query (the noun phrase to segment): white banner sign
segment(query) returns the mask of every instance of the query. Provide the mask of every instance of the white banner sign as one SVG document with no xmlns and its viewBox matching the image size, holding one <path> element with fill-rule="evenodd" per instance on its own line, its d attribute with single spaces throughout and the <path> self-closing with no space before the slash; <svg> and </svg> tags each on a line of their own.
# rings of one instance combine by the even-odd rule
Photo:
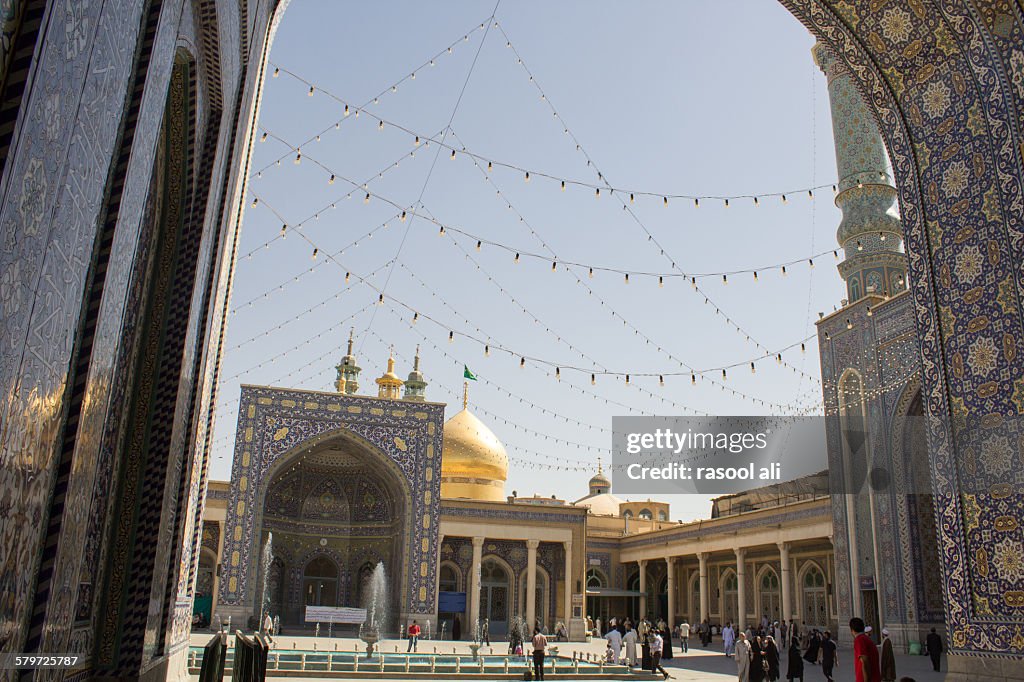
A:
<svg viewBox="0 0 1024 682">
<path fill-rule="evenodd" d="M 318 623 L 328 623 L 361 624 L 366 620 L 366 609 L 347 607 L 306 606 L 305 617 L 305 622 Z"/>
</svg>

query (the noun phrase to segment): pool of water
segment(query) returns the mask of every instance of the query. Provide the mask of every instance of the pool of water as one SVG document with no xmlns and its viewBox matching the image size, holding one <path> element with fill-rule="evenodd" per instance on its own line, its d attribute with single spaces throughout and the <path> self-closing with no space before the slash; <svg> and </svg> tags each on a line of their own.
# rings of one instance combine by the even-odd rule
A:
<svg viewBox="0 0 1024 682">
<path fill-rule="evenodd" d="M 294 671 L 340 673 L 364 672 L 369 673 L 465 674 L 508 674 L 520 677 L 524 669 L 532 667 L 532 661 L 522 656 L 498 655 L 480 655 L 475 661 L 470 654 L 396 653 L 376 653 L 369 660 L 364 653 L 288 649 L 271 650 L 268 655 L 268 671 Z M 613 676 L 632 675 L 627 666 L 604 664 L 560 656 L 547 656 L 545 663 L 546 673 L 591 678 L 602 675 Z M 197 671 L 201 667 L 203 655 L 202 647 L 190 647 L 189 668 Z M 231 669 L 233 660 L 233 649 L 228 649 L 226 668 Z"/>
</svg>

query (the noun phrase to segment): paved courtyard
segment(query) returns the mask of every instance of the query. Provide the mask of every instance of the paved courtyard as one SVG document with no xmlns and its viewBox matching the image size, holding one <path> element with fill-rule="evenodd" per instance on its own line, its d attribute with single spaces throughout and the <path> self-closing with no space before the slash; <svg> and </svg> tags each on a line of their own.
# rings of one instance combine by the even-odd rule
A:
<svg viewBox="0 0 1024 682">
<path fill-rule="evenodd" d="M 691 682 L 722 682 L 736 679 L 734 660 L 723 655 L 720 640 L 707 649 L 700 647 L 699 643 L 685 654 L 679 652 L 678 644 L 673 648 L 674 658 L 663 663 L 670 675 L 670 679 Z M 351 638 L 303 637 L 282 636 L 277 638 L 275 644 L 278 649 L 316 650 L 363 651 L 365 646 L 359 640 Z M 897 676 L 909 676 L 916 682 L 944 682 L 946 674 L 932 672 L 930 658 L 923 656 L 897 655 Z M 432 640 L 420 640 L 418 651 L 424 653 L 470 655 L 469 643 Z M 564 642 L 552 642 L 561 656 L 572 656 L 573 652 L 595 656 L 602 654 L 605 649 L 603 640 L 594 640 L 588 643 Z M 839 649 L 840 664 L 834 676 L 835 682 L 852 682 L 854 678 L 851 663 L 851 652 L 848 647 Z M 406 651 L 407 641 L 387 639 L 381 641 L 381 649 L 386 653 Z M 819 666 L 806 665 L 804 680 L 808 682 L 825 682 Z M 506 652 L 506 643 L 496 641 L 489 649 L 485 646 L 481 651 L 486 654 Z M 192 634 L 192 646 L 201 646 L 207 642 L 211 635 L 207 633 Z M 781 678 L 785 679 L 786 667 L 783 661 Z M 302 677 L 307 682 L 314 678 Z"/>
</svg>

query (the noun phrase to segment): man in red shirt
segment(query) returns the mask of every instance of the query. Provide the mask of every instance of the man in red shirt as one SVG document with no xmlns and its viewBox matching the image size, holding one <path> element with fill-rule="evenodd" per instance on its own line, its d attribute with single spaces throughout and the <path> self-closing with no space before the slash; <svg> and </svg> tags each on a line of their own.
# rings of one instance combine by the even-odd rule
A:
<svg viewBox="0 0 1024 682">
<path fill-rule="evenodd" d="M 421 632 L 420 627 L 414 619 L 408 628 L 408 645 L 407 652 L 415 652 L 417 649 L 418 638 Z"/>
<path fill-rule="evenodd" d="M 853 655 L 855 670 L 855 682 L 881 682 L 881 674 L 878 648 L 865 632 L 865 623 L 860 617 L 853 617 L 849 623 L 851 633 L 854 637 L 853 644 Z"/>
</svg>

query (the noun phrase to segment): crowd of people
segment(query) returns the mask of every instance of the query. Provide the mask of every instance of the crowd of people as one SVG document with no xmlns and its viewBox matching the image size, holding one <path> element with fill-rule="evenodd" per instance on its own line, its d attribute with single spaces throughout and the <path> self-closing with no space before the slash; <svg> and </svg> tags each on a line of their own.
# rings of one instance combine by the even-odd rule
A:
<svg viewBox="0 0 1024 682">
<path fill-rule="evenodd" d="M 785 679 L 803 682 L 807 666 L 819 666 L 826 682 L 832 682 L 839 658 L 836 640 L 831 631 L 798 625 L 795 621 L 786 622 L 772 621 L 765 615 L 758 624 L 748 626 L 745 632 L 728 621 L 720 632 L 725 657 L 735 658 L 739 682 L 775 682 L 781 679 L 785 663 Z M 692 627 L 685 619 L 672 629 L 661 619 L 654 625 L 645 617 L 635 624 L 628 618 L 610 618 L 606 624 L 587 616 L 587 627 L 592 636 L 607 640 L 606 662 L 634 667 L 641 666 L 669 677 L 659 663 L 672 658 L 673 638 L 678 639 L 682 653 L 688 652 L 689 638 L 696 635 L 706 649 L 711 643 L 716 629 L 706 620 Z M 870 637 L 871 629 L 861 618 L 852 618 L 849 625 L 853 641 L 853 665 L 857 682 L 915 682 L 911 677 L 897 677 L 895 654 L 889 631 L 883 627 L 879 645 Z M 940 670 L 940 658 L 945 648 L 934 627 L 925 642 L 925 651 L 930 656 L 935 670 Z M 638 658 L 638 645 L 643 652 Z"/>
</svg>

